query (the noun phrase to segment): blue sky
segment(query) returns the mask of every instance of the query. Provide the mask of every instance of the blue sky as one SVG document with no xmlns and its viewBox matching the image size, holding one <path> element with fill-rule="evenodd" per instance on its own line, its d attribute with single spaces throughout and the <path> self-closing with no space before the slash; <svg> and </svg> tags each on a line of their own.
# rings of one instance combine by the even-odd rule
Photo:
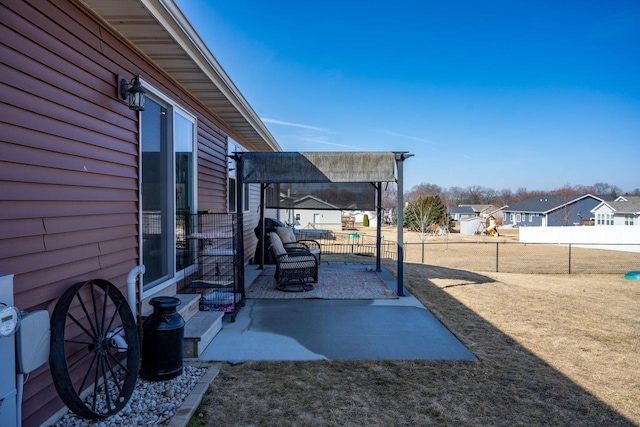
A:
<svg viewBox="0 0 640 427">
<path fill-rule="evenodd" d="M 387 2 L 353 1 L 245 1 L 177 0 L 178 4 L 201 37 L 285 151 L 407 151 L 416 155 L 405 162 L 405 190 L 424 182 L 448 188 L 477 185 L 495 189 L 551 190 L 567 185 L 587 185 L 602 181 L 629 191 L 640 187 L 640 1 L 403 1 Z"/>
</svg>

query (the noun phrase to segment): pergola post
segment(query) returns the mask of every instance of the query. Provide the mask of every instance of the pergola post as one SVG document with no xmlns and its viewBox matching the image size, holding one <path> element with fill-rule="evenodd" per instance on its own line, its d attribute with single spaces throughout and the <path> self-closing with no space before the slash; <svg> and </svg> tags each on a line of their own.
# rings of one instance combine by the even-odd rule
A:
<svg viewBox="0 0 640 427">
<path fill-rule="evenodd" d="M 377 225 L 376 248 L 376 271 L 379 272 L 381 271 L 381 226 L 382 222 L 381 218 L 382 214 L 382 208 L 381 204 L 382 198 L 382 183 L 378 181 L 377 186 Z"/>
<path fill-rule="evenodd" d="M 260 261 L 259 268 L 260 270 L 264 269 L 264 259 L 266 255 L 264 249 L 265 237 L 265 216 L 264 218 L 265 191 L 269 184 L 261 183 L 260 186 L 260 209 L 259 213 L 260 219 L 259 218 L 260 230 L 260 236 L 259 243 L 262 243 L 258 249 L 256 249 L 260 251 Z"/>
<path fill-rule="evenodd" d="M 397 251 L 398 255 L 397 266 L 397 296 L 404 296 L 403 275 L 403 260 L 404 256 L 403 251 L 403 210 L 404 206 L 403 193 L 403 163 L 405 159 L 414 155 L 404 152 L 395 152 L 396 165 L 397 169 L 397 184 L 398 182 L 397 197 L 398 202 L 397 209 Z"/>
</svg>

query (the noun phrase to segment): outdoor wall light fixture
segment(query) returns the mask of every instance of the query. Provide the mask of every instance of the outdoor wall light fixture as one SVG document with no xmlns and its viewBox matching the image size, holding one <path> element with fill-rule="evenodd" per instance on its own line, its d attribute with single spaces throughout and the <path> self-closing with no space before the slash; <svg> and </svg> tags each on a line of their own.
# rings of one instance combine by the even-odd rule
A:
<svg viewBox="0 0 640 427">
<path fill-rule="evenodd" d="M 144 108 L 146 92 L 140 82 L 139 76 L 135 76 L 129 83 L 125 78 L 118 76 L 119 86 L 119 96 L 124 101 L 128 101 L 129 110 L 139 111 L 143 111 Z"/>
</svg>

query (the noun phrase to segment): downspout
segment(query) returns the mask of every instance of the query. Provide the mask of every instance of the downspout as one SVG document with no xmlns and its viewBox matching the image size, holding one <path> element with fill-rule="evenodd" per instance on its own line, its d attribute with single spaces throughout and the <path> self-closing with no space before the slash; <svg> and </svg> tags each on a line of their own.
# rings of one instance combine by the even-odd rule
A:
<svg viewBox="0 0 640 427">
<path fill-rule="evenodd" d="M 132 313 L 137 323 L 137 309 L 136 280 L 138 275 L 144 275 L 146 268 L 142 264 L 135 267 L 128 273 L 127 280 L 127 299 Z M 142 294 L 142 292 L 139 293 Z"/>
</svg>

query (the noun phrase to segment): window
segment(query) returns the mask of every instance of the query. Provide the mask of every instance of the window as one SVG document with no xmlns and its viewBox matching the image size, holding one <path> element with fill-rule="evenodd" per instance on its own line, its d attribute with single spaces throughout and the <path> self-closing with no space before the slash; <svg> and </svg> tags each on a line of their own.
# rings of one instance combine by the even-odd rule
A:
<svg viewBox="0 0 640 427">
<path fill-rule="evenodd" d="M 614 225 L 614 218 L 612 213 L 600 214 L 600 213 L 596 215 L 596 224 L 599 225 Z"/>
<path fill-rule="evenodd" d="M 626 214 L 625 217 L 625 221 L 624 219 L 625 226 L 633 226 L 634 224 L 634 216 L 630 214 Z"/>
<path fill-rule="evenodd" d="M 191 264 L 187 257 L 185 229 L 188 214 L 195 212 L 196 179 L 195 168 L 195 119 L 168 101 L 148 93 L 145 110 L 140 113 L 141 187 L 140 208 L 142 213 L 141 224 L 142 240 L 141 244 L 142 262 L 146 268 L 143 281 L 145 291 L 174 278 L 183 270 Z"/>
<path fill-rule="evenodd" d="M 244 152 L 246 150 L 231 139 L 229 139 L 227 152 L 229 157 L 228 160 L 228 212 L 230 213 L 237 212 L 237 163 L 232 157 L 236 152 Z M 249 190 L 250 188 L 249 184 L 243 183 L 243 212 L 246 212 L 250 210 L 249 202 L 250 202 Z"/>
</svg>

